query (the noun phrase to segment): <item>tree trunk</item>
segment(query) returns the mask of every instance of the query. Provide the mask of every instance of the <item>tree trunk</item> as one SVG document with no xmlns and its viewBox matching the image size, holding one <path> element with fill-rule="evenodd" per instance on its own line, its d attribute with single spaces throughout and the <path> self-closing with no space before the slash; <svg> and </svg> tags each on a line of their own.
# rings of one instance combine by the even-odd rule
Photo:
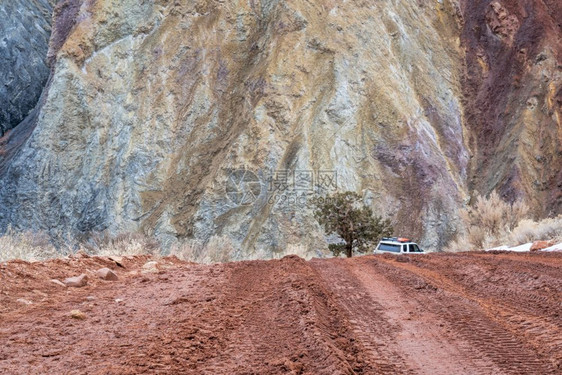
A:
<svg viewBox="0 0 562 375">
<path fill-rule="evenodd" d="M 350 258 L 353 256 L 353 243 L 352 241 L 348 241 L 346 245 L 346 255 L 349 259 Z"/>
</svg>

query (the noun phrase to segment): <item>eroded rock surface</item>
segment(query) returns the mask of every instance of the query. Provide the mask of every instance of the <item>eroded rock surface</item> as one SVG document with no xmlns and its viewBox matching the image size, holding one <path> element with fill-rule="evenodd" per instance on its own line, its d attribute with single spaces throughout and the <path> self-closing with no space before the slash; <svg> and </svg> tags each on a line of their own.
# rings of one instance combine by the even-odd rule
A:
<svg viewBox="0 0 562 375">
<path fill-rule="evenodd" d="M 49 69 L 47 65 L 47 54 L 51 29 L 51 20 L 53 0 L 0 0 L 0 139 L 9 130 L 15 127 L 26 117 L 36 104 L 46 83 L 49 76 Z"/>
<path fill-rule="evenodd" d="M 9 166 L 0 195 L 3 206 L 1 222 L 40 229 L 63 228 L 75 233 L 109 229 L 115 232 L 142 229 L 156 234 L 164 243 L 187 236 L 205 240 L 215 235 L 231 237 L 246 256 L 261 248 L 268 256 L 304 239 L 310 250 L 324 248 L 319 228 L 299 198 L 301 190 L 290 188 L 281 195 L 271 193 L 267 179 L 280 171 L 326 171 L 337 178 L 338 189 L 361 191 L 379 214 L 397 214 L 398 226 L 436 246 L 435 239 L 454 230 L 455 210 L 466 195 L 465 182 L 469 155 L 463 138 L 457 20 L 454 8 L 437 11 L 434 7 L 404 1 L 347 3 L 323 2 L 234 1 L 226 3 L 204 1 L 183 3 L 155 2 L 85 2 L 79 7 L 68 0 L 63 21 L 55 23 L 54 39 L 67 35 L 63 43 L 51 43 L 56 57 L 52 84 L 34 133 Z M 249 169 L 260 181 L 259 195 L 249 202 L 229 198 L 225 192 L 229 177 L 235 169 Z"/>
<path fill-rule="evenodd" d="M 486 193 L 497 187 L 504 197 L 512 200 L 520 198 L 527 200 L 539 216 L 556 215 L 562 211 L 562 2 L 550 0 L 499 0 L 478 2 L 465 0 L 463 7 L 465 25 L 462 35 L 463 45 L 466 50 L 466 62 L 467 72 L 463 86 L 467 101 L 465 122 L 470 134 L 470 141 L 475 157 L 471 170 L 469 185 L 470 189 Z"/>
<path fill-rule="evenodd" d="M 181 2 L 159 1 L 90 1 L 66 0 L 58 4 L 49 58 L 53 65 L 52 81 L 32 134 L 0 172 L 0 230 L 11 224 L 21 228 L 86 235 L 92 231 L 126 232 L 140 230 L 158 237 L 165 245 L 186 237 L 206 241 L 215 236 L 229 238 L 240 252 L 234 256 L 241 258 L 278 256 L 292 246 L 303 246 L 312 254 L 325 248 L 324 238 L 305 201 L 312 191 L 327 192 L 334 188 L 361 192 L 376 213 L 394 218 L 397 231 L 419 239 L 425 248 L 441 248 L 456 232 L 458 210 L 476 190 L 484 194 L 499 186 L 506 199 L 523 198 L 535 203 L 548 198 L 550 212 L 561 212 L 562 188 L 560 106 L 560 6 L 551 1 L 372 1 L 209 1 Z"/>
</svg>

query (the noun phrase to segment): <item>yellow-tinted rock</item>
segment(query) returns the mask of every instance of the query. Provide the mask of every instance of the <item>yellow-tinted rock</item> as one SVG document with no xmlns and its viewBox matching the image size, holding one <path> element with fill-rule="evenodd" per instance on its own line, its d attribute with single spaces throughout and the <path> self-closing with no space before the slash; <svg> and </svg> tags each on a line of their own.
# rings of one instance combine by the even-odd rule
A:
<svg viewBox="0 0 562 375">
<path fill-rule="evenodd" d="M 72 310 L 70 313 L 70 317 L 74 319 L 82 320 L 86 319 L 86 315 L 82 312 L 79 310 Z"/>
<path fill-rule="evenodd" d="M 84 233 L 108 229 L 114 233 L 142 230 L 168 245 L 179 239 L 192 238 L 205 242 L 216 237 L 229 239 L 240 258 L 281 256 L 289 246 L 303 245 L 311 256 L 326 250 L 324 237 L 306 202 L 312 194 L 349 190 L 359 192 L 376 214 L 392 217 L 397 232 L 416 239 L 427 249 L 441 248 L 457 231 L 458 209 L 468 201 L 475 187 L 486 193 L 504 181 L 506 194 L 530 196 L 541 189 L 531 181 L 560 160 L 552 150 L 557 127 L 548 127 L 544 162 L 532 162 L 529 149 L 538 145 L 539 124 L 559 115 L 559 82 L 549 77 L 557 57 L 548 54 L 544 67 L 531 66 L 533 78 L 548 70 L 549 94 L 536 100 L 541 115 L 512 117 L 508 133 L 488 131 L 505 127 L 500 120 L 521 97 L 511 94 L 510 105 L 494 115 L 494 125 L 479 115 L 489 108 L 481 98 L 502 84 L 470 86 L 474 66 L 464 53 L 469 48 L 483 80 L 499 68 L 490 63 L 490 55 L 466 40 L 467 33 L 486 29 L 488 21 L 498 33 L 499 43 L 516 46 L 518 22 L 498 6 L 471 19 L 455 1 L 432 2 L 396 1 L 225 1 L 202 0 L 187 2 L 99 0 L 82 4 L 64 42 L 51 50 L 55 71 L 34 132 L 13 160 L 0 192 L 0 202 L 14 223 L 23 227 L 55 222 L 63 232 Z M 513 144 L 525 127 L 533 140 Z M 470 118 L 466 118 L 463 103 L 470 96 Z M 477 2 L 462 7 L 477 15 Z M 495 146 L 486 152 L 490 138 Z M 544 178 L 551 182 L 554 171 Z"/>
</svg>

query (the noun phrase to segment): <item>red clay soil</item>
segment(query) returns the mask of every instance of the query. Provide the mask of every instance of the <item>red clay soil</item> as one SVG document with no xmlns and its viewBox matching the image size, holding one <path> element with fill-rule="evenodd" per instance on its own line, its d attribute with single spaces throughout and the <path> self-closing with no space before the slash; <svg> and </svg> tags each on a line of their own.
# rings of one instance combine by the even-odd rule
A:
<svg viewBox="0 0 562 375">
<path fill-rule="evenodd" d="M 0 374 L 7 374 L 432 374 L 562 374 L 562 253 L 506 254 L 474 253 L 407 256 L 368 256 L 351 259 L 315 260 L 308 262 L 294 256 L 274 261 L 255 261 L 208 266 L 184 263 L 174 258 L 158 259 L 158 270 L 141 272 L 149 257 L 125 258 L 119 264 L 107 258 L 77 258 L 38 263 L 12 262 L 0 264 Z M 82 274 L 89 274 L 89 284 L 82 288 L 66 288 L 49 281 Z M 108 266 L 118 274 L 120 280 L 112 282 L 95 279 L 94 271 Z M 81 310 L 85 319 L 71 318 L 71 310 Z"/>
</svg>

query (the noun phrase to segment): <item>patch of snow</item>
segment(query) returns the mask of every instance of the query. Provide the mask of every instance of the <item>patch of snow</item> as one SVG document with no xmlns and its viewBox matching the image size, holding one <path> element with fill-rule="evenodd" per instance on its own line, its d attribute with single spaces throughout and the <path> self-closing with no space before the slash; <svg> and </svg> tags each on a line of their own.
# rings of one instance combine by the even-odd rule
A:
<svg viewBox="0 0 562 375">
<path fill-rule="evenodd" d="M 509 250 L 509 247 L 505 245 L 502 246 L 494 248 L 488 249 L 485 251 L 494 251 Z"/>
<path fill-rule="evenodd" d="M 502 246 L 490 249 L 485 250 L 488 251 L 492 251 L 499 250 L 504 251 L 523 252 L 529 252 L 533 243 L 527 243 L 525 244 L 514 247 Z"/>
<path fill-rule="evenodd" d="M 544 249 L 541 251 L 562 251 L 562 243 L 560 243 Z"/>
<path fill-rule="evenodd" d="M 529 243 L 521 245 L 514 247 L 508 249 L 508 251 L 521 252 L 525 252 L 530 251 L 531 248 L 533 244 L 532 242 L 530 243 Z"/>
</svg>

